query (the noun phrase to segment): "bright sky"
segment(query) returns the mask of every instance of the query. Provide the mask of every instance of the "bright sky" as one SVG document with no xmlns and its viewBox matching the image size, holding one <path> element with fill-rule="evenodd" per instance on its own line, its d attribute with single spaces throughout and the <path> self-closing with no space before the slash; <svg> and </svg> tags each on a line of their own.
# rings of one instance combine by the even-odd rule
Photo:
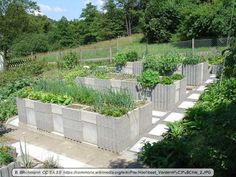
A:
<svg viewBox="0 0 236 177">
<path fill-rule="evenodd" d="M 40 7 L 41 11 L 42 14 L 47 16 L 52 19 L 58 20 L 59 19 L 63 16 L 70 20 L 79 18 L 83 8 L 85 8 L 87 3 L 91 2 L 98 7 L 99 10 L 101 8 L 103 4 L 103 0 L 35 0 Z"/>
</svg>

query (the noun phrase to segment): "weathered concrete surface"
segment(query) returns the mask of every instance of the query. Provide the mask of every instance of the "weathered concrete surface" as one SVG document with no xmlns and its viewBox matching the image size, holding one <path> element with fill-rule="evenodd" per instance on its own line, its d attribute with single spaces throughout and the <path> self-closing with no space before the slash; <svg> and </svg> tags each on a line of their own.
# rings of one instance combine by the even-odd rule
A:
<svg viewBox="0 0 236 177">
<path fill-rule="evenodd" d="M 95 146 L 88 144 L 82 143 L 78 143 L 64 138 L 56 135 L 20 126 L 15 130 L 7 134 L 5 134 L 5 137 L 11 139 L 15 140 L 15 142 L 20 141 L 24 142 L 24 140 L 29 144 L 31 144 L 48 150 L 67 157 L 84 163 L 90 166 L 97 167 L 101 167 L 105 168 L 113 166 L 114 164 L 118 164 L 120 161 L 124 162 L 124 166 L 126 164 L 134 164 L 137 162 L 128 160 L 123 156 L 125 155 L 120 155 L 107 151 L 100 149 Z"/>
</svg>

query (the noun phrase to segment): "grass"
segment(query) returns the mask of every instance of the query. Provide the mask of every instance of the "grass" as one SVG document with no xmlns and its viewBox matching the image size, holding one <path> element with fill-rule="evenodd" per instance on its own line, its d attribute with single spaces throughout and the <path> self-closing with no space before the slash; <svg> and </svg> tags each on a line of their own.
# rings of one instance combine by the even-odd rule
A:
<svg viewBox="0 0 236 177">
<path fill-rule="evenodd" d="M 162 44 L 148 44 L 140 42 L 143 37 L 143 34 L 136 34 L 129 37 L 123 37 L 116 39 L 105 41 L 98 42 L 93 44 L 81 46 L 79 47 L 50 52 L 35 55 L 37 58 L 42 59 L 48 62 L 56 62 L 65 55 L 70 52 L 75 52 L 80 58 L 85 59 L 105 59 L 109 60 L 111 56 L 114 57 L 118 53 L 130 51 L 136 51 L 141 59 L 142 58 L 147 55 L 164 55 L 171 52 L 175 53 L 186 54 L 191 55 L 193 51 L 192 50 L 191 45 L 192 45 L 191 41 L 174 42 Z M 203 55 L 207 54 L 208 55 L 212 55 L 221 54 L 221 51 L 226 47 L 215 47 L 211 46 L 211 42 L 207 41 L 207 39 L 204 43 L 204 40 L 200 41 L 196 40 L 196 45 L 207 45 L 204 47 L 199 47 L 195 48 L 194 52 Z M 111 47 L 111 52 L 110 50 Z M 112 56 L 111 54 L 112 51 Z"/>
</svg>

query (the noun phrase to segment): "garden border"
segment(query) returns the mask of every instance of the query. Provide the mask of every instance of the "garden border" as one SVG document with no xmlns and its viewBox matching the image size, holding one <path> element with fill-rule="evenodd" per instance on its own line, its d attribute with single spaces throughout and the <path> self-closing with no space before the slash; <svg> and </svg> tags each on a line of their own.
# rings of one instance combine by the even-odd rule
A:
<svg viewBox="0 0 236 177">
<path fill-rule="evenodd" d="M 20 167 L 20 163 L 17 161 L 15 162 L 13 162 L 9 164 L 6 166 L 1 167 L 0 170 L 0 177 L 13 177 L 12 172 L 13 169 L 16 168 Z"/>
<path fill-rule="evenodd" d="M 142 73 L 144 69 L 143 64 L 143 62 L 137 61 L 133 62 L 127 62 L 125 66 L 122 67 L 122 69 L 121 73 L 127 74 L 138 75 L 142 74 Z"/>
</svg>

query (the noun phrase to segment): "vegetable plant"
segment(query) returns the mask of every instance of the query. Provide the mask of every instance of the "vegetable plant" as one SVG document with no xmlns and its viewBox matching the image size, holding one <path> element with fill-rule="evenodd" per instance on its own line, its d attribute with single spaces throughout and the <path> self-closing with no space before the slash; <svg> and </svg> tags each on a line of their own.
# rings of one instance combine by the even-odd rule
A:
<svg viewBox="0 0 236 177">
<path fill-rule="evenodd" d="M 126 54 L 127 61 L 133 62 L 138 60 L 138 55 L 136 51 L 131 51 L 127 53 Z"/>
<path fill-rule="evenodd" d="M 115 64 L 118 65 L 124 66 L 127 62 L 127 55 L 123 53 L 119 53 L 121 54 L 117 54 L 114 59 Z"/>
<path fill-rule="evenodd" d="M 147 69 L 149 70 L 146 70 L 138 77 L 138 81 L 143 88 L 152 88 L 156 86 L 160 81 L 160 78 L 159 73 L 150 69 Z"/>
</svg>

